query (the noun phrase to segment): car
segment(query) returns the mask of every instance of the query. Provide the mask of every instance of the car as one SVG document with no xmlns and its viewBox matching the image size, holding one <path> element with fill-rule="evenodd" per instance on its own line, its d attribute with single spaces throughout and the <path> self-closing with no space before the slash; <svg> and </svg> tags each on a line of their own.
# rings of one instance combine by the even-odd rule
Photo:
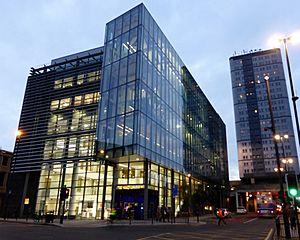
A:
<svg viewBox="0 0 300 240">
<path fill-rule="evenodd" d="M 240 207 L 237 207 L 237 214 L 246 214 L 247 212 L 246 208 L 242 206 L 238 206 Z"/>
<path fill-rule="evenodd" d="M 222 208 L 218 209 L 216 213 L 218 217 L 218 211 L 222 210 L 220 211 L 222 211 L 225 218 L 231 218 L 232 216 L 231 212 L 226 208 Z"/>
</svg>

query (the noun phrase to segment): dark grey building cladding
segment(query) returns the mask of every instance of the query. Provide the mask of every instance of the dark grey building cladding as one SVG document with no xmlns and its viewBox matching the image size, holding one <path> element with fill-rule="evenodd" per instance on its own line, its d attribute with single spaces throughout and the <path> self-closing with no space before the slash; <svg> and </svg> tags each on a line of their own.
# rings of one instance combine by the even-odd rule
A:
<svg viewBox="0 0 300 240">
<path fill-rule="evenodd" d="M 289 104 L 289 100 L 280 50 L 280 48 L 261 51 L 252 52 L 241 55 L 230 57 L 231 78 L 233 94 L 235 117 L 238 151 L 238 156 L 240 175 L 241 178 L 249 178 L 258 177 L 264 175 L 275 176 L 274 170 L 277 168 L 275 156 L 273 136 L 270 130 L 271 125 L 267 95 L 267 91 L 264 77 L 268 75 L 275 122 L 276 133 L 281 135 L 285 134 L 289 134 L 289 139 L 280 143 L 281 145 L 279 153 L 281 158 L 288 157 L 293 159 L 293 164 L 286 166 L 289 171 L 299 171 L 296 144 Z M 281 149 L 285 149 L 284 153 Z"/>
<path fill-rule="evenodd" d="M 258 112 L 258 101 L 256 91 L 256 84 L 253 68 L 252 55 L 246 55 L 241 58 L 243 64 L 244 84 L 246 92 L 249 93 L 246 97 L 247 109 L 248 118 L 250 133 L 250 138 L 252 151 L 252 155 L 257 156 L 253 161 L 253 169 L 258 175 L 259 173 L 264 174 L 265 172 L 265 168 L 263 159 L 264 159 L 262 142 L 261 133 L 261 129 L 260 120 Z"/>
</svg>

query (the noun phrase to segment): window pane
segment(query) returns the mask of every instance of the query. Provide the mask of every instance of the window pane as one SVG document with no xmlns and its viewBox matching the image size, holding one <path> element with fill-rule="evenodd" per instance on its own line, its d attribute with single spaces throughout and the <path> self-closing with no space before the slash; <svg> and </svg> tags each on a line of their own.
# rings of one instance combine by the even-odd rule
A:
<svg viewBox="0 0 300 240">
<path fill-rule="evenodd" d="M 65 145 L 65 139 L 56 139 L 55 144 L 53 151 L 54 158 L 62 158 L 64 153 Z"/>
<path fill-rule="evenodd" d="M 101 83 L 102 87 L 102 92 L 104 92 L 109 89 L 110 78 L 111 74 L 111 65 L 108 65 L 110 66 L 106 66 L 104 69 L 104 71 L 103 75 L 104 73 L 103 79 Z"/>
<path fill-rule="evenodd" d="M 143 114 L 141 114 L 140 117 L 141 117 L 140 122 L 140 145 L 145 146 L 146 129 L 146 116 Z"/>
<path fill-rule="evenodd" d="M 109 101 L 108 112 L 108 118 L 112 117 L 116 115 L 116 107 L 117 93 L 117 89 L 114 89 L 110 91 Z"/>
<path fill-rule="evenodd" d="M 135 104 L 135 83 L 130 83 L 132 84 L 128 84 L 127 89 L 127 95 L 126 108 L 126 112 L 129 112 L 134 111 L 135 107 L 134 102 Z"/>
<path fill-rule="evenodd" d="M 135 75 L 136 71 L 136 54 L 134 54 L 129 57 L 128 68 L 128 82 L 132 81 L 136 79 Z"/>
<path fill-rule="evenodd" d="M 138 18 L 139 20 L 138 15 L 139 11 L 138 13 L 138 8 L 136 8 L 132 10 L 131 13 L 131 28 L 133 28 L 137 26 L 138 24 Z"/>
<path fill-rule="evenodd" d="M 124 116 L 120 116 L 116 118 L 116 125 L 115 130 L 116 128 L 115 137 L 115 147 L 119 147 L 123 145 L 124 128 Z"/>
<path fill-rule="evenodd" d="M 111 63 L 112 61 L 112 55 L 113 45 L 113 41 L 111 41 L 106 44 L 105 57 L 105 65 L 107 65 Z"/>
<path fill-rule="evenodd" d="M 60 109 L 66 108 L 66 107 L 70 106 L 71 100 L 70 98 L 64 98 L 66 99 L 61 99 L 60 102 Z"/>
<path fill-rule="evenodd" d="M 113 37 L 116 37 L 120 35 L 122 31 L 122 17 L 120 17 L 116 19 L 115 22 L 115 36 Z"/>
<path fill-rule="evenodd" d="M 94 94 L 92 93 L 88 94 L 85 94 L 84 99 L 84 104 L 89 104 L 93 103 L 93 98 Z"/>
<path fill-rule="evenodd" d="M 122 35 L 121 51 L 121 58 L 126 57 L 128 55 L 129 45 L 129 32 L 126 33 Z"/>
<path fill-rule="evenodd" d="M 100 114 L 100 120 L 103 120 L 107 118 L 108 104 L 108 92 L 106 92 L 102 94 L 101 106 L 100 111 L 101 111 Z"/>
<path fill-rule="evenodd" d="M 151 63 L 152 62 L 153 56 L 153 41 L 151 37 L 149 37 L 148 52 L 148 59 Z"/>
<path fill-rule="evenodd" d="M 148 32 L 146 31 L 144 31 L 143 42 L 143 51 L 146 56 L 147 56 L 148 52 Z"/>
<path fill-rule="evenodd" d="M 130 40 L 129 53 L 131 54 L 136 52 L 137 50 L 137 28 L 133 29 L 130 32 Z"/>
<path fill-rule="evenodd" d="M 121 37 L 116 37 L 118 38 L 114 39 L 112 54 L 112 60 L 113 62 L 119 60 L 120 56 L 120 51 L 121 47 L 120 49 L 121 41 Z"/>
<path fill-rule="evenodd" d="M 118 102 L 117 111 L 117 115 L 124 114 L 125 110 L 125 100 L 126 90 L 126 86 L 124 85 L 120 87 L 119 86 L 118 93 Z"/>
<path fill-rule="evenodd" d="M 75 96 L 74 103 L 75 106 L 81 105 L 82 100 L 82 96 Z"/>
<path fill-rule="evenodd" d="M 109 41 L 113 39 L 114 35 L 114 33 L 115 21 L 111 21 L 111 22 L 107 24 L 106 41 Z"/>
<path fill-rule="evenodd" d="M 111 75 L 110 88 L 114 88 L 114 87 L 118 86 L 118 82 L 119 68 L 119 62 L 117 62 L 113 64 L 112 67 Z"/>
<path fill-rule="evenodd" d="M 130 12 L 127 12 L 127 13 L 123 15 L 123 33 L 128 31 L 130 27 Z"/>
<path fill-rule="evenodd" d="M 56 80 L 54 83 L 54 89 L 57 89 L 62 88 L 62 80 Z"/>
<path fill-rule="evenodd" d="M 124 131 L 125 129 L 124 138 L 124 143 L 125 147 L 127 145 L 131 145 L 133 140 L 133 119 L 134 121 L 133 115 L 134 117 L 133 113 L 129 113 L 131 114 L 127 114 L 125 120 L 125 127 Z"/>
<path fill-rule="evenodd" d="M 73 157 L 75 156 L 76 148 L 76 144 L 77 138 L 70 138 L 69 142 L 68 151 L 68 157 Z"/>
<path fill-rule="evenodd" d="M 107 149 L 109 149 L 113 148 L 114 138 L 115 121 L 115 118 L 111 118 L 113 119 L 109 119 L 107 123 L 106 141 L 107 145 Z"/>
<path fill-rule="evenodd" d="M 59 105 L 59 100 L 53 100 L 51 103 L 50 108 L 51 110 L 55 110 L 58 109 Z"/>
<path fill-rule="evenodd" d="M 125 83 L 126 83 L 127 73 L 127 58 L 123 59 L 120 62 L 119 80 L 119 85 L 121 85 Z"/>
</svg>

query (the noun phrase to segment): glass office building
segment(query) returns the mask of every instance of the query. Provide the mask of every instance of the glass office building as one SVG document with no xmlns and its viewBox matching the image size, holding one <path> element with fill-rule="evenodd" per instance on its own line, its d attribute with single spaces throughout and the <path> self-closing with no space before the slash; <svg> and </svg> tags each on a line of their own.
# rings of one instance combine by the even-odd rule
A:
<svg viewBox="0 0 300 240">
<path fill-rule="evenodd" d="M 35 89 L 27 87 L 25 96 L 31 96 L 42 86 L 35 83 L 39 81 L 48 81 L 42 88 L 50 92 L 45 101 L 39 104 L 43 107 L 43 111 L 25 115 L 25 109 L 29 102 L 24 102 L 19 128 L 24 130 L 24 135 L 16 144 L 15 150 L 16 156 L 13 166 L 16 178 L 25 183 L 19 186 L 20 192 L 18 197 L 22 212 L 26 207 L 23 203 L 25 198 L 30 198 L 30 206 L 36 212 L 45 212 L 53 211 L 56 216 L 63 212 L 60 190 L 65 185 L 71 192 L 66 200 L 64 214 L 69 218 L 98 219 L 107 217 L 112 208 L 123 210 L 130 206 L 134 207 L 134 218 L 139 219 L 148 218 L 159 206 L 164 205 L 177 214 L 195 191 L 216 187 L 222 189 L 228 186 L 228 166 L 225 125 L 208 100 L 182 61 L 144 5 L 141 4 L 106 24 L 104 47 L 53 60 L 50 66 L 34 70 L 28 81 Z M 29 150 L 35 161 L 26 158 Z M 27 144 L 34 138 L 36 146 Z M 36 119 L 43 119 L 41 125 Z M 35 194 L 29 193 L 36 188 Z M 30 120 L 29 125 L 23 124 Z M 29 138 L 31 132 L 35 133 Z"/>
<path fill-rule="evenodd" d="M 224 185 L 228 178 L 225 125 L 215 111 L 170 43 L 142 3 L 141 4 L 117 18 L 107 23 L 106 28 L 103 74 L 101 85 L 101 100 L 99 108 L 99 122 L 97 130 L 97 158 L 106 165 L 114 168 L 113 195 L 113 207 L 122 208 L 133 202 L 136 210 L 145 217 L 158 206 L 164 205 L 178 212 L 183 202 L 186 188 L 193 192 L 198 188 L 204 188 L 207 183 L 204 179 L 213 179 Z M 179 194 L 172 195 L 173 188 L 180 189 Z"/>
</svg>

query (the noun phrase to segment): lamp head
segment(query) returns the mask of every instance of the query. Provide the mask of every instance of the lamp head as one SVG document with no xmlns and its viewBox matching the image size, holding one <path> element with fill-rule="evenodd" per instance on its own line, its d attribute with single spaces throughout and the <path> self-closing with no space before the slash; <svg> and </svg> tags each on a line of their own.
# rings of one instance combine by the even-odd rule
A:
<svg viewBox="0 0 300 240">
<path fill-rule="evenodd" d="M 281 136 L 279 134 L 275 134 L 277 135 L 274 135 L 275 140 L 277 140 L 277 141 L 281 140 Z"/>
<path fill-rule="evenodd" d="M 279 47 L 281 42 L 282 42 L 283 38 L 280 34 L 275 34 L 269 38 L 268 42 L 268 46 L 271 48 L 277 48 Z"/>
<path fill-rule="evenodd" d="M 295 45 L 295 44 L 299 44 L 300 42 L 300 32 L 298 31 L 299 32 L 294 32 L 290 37 L 289 35 L 288 39 L 291 43 Z"/>
<path fill-rule="evenodd" d="M 20 138 L 22 135 L 23 134 L 21 130 L 18 129 L 15 134 L 17 139 L 21 139 Z"/>
</svg>

